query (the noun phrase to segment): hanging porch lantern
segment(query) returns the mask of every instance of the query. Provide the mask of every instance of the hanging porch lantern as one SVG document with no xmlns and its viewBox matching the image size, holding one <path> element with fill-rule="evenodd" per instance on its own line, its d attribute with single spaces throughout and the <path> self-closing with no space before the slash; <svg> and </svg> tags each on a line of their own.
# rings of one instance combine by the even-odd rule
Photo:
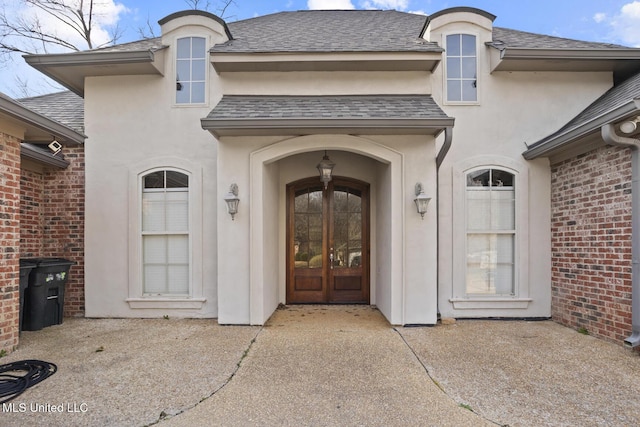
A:
<svg viewBox="0 0 640 427">
<path fill-rule="evenodd" d="M 329 183 L 332 179 L 332 171 L 336 164 L 330 160 L 325 149 L 325 154 L 323 158 L 317 166 L 320 175 L 320 179 L 324 184 L 324 188 L 327 189 Z"/>
</svg>

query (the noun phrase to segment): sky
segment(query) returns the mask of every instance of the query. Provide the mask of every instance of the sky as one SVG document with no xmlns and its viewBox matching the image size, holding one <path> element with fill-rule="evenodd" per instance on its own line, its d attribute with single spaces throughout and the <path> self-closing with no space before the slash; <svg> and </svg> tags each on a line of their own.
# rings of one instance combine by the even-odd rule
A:
<svg viewBox="0 0 640 427">
<path fill-rule="evenodd" d="M 407 0 L 233 0 L 221 16 L 228 22 L 251 18 L 277 12 L 316 9 L 390 9 L 427 15 L 450 7 L 465 6 L 479 8 L 497 16 L 494 25 L 514 29 L 574 39 L 620 44 L 625 46 L 640 47 L 640 0 Z M 200 8 L 219 15 L 224 1 L 218 0 L 95 0 L 97 10 L 94 31 L 96 42 L 100 44 L 109 39 L 110 29 L 117 26 L 121 31 L 120 43 L 142 39 L 141 30 L 147 35 L 160 34 L 157 21 L 172 13 L 193 7 L 194 1 L 198 2 Z M 9 60 L 0 62 L 0 91 L 15 98 L 59 91 L 63 89 L 46 80 L 42 75 L 25 64 L 20 54 L 15 54 Z M 23 0 L 0 0 L 0 8 L 8 17 L 23 16 L 33 16 L 34 10 L 25 6 Z M 52 25 L 62 38 L 78 43 L 76 36 L 53 24 L 45 15 L 39 15 L 43 26 Z M 69 4 L 80 0 L 62 0 Z"/>
</svg>

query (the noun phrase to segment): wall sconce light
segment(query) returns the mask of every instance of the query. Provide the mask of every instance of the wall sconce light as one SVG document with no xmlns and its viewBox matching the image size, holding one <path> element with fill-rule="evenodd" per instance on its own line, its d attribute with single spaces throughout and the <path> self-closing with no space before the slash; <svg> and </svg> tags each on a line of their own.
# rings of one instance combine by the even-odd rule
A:
<svg viewBox="0 0 640 427">
<path fill-rule="evenodd" d="M 633 119 L 623 122 L 620 126 L 620 131 L 626 134 L 630 134 L 636 131 L 638 122 L 640 121 L 640 117 L 635 117 L 637 118 Z"/>
<path fill-rule="evenodd" d="M 416 197 L 414 201 L 416 205 L 417 211 L 421 216 L 422 220 L 424 219 L 424 216 L 427 211 L 427 208 L 431 198 L 425 195 L 423 187 L 421 183 L 416 183 L 415 188 L 415 193 Z"/>
<path fill-rule="evenodd" d="M 228 212 L 231 216 L 233 221 L 235 216 L 238 211 L 239 198 L 238 197 L 238 187 L 235 183 L 230 186 L 230 190 L 224 197 L 224 199 L 227 204 Z"/>
<path fill-rule="evenodd" d="M 48 146 L 48 148 L 52 151 L 54 156 L 60 152 L 62 148 L 62 146 L 58 141 L 54 139 Z"/>
<path fill-rule="evenodd" d="M 325 149 L 325 154 L 323 158 L 317 166 L 320 175 L 320 179 L 324 184 L 324 188 L 327 189 L 328 184 L 332 179 L 332 171 L 336 164 L 330 160 Z"/>
</svg>

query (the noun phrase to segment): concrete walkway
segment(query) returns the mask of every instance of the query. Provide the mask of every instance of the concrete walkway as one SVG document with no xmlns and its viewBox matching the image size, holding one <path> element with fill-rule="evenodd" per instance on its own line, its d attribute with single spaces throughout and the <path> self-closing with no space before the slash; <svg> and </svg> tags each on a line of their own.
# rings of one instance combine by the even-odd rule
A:
<svg viewBox="0 0 640 427">
<path fill-rule="evenodd" d="M 477 426 L 489 424 L 445 395 L 432 380 L 411 350 L 377 310 L 363 306 L 296 306 L 277 311 L 259 335 L 232 381 L 212 397 L 194 408 L 161 424 L 169 426 L 186 426 L 206 425 L 247 426 Z"/>
<path fill-rule="evenodd" d="M 549 321 L 459 321 L 454 325 L 418 328 L 393 328 L 375 308 L 364 306 L 290 306 L 277 311 L 264 327 L 220 326 L 213 320 L 173 319 L 65 319 L 65 323 L 35 332 L 23 332 L 19 349 L 0 360 L 0 364 L 27 359 L 39 359 L 57 364 L 58 372 L 0 408 L 0 426 L 7 426 L 311 426 L 411 426 L 623 426 L 640 425 L 640 355 L 616 345 L 581 334 Z"/>
</svg>

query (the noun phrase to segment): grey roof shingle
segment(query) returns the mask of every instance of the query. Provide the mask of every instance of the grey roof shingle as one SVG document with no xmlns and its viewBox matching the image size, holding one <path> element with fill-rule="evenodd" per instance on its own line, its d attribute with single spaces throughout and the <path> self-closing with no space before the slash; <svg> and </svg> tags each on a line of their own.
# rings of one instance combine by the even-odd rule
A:
<svg viewBox="0 0 640 427">
<path fill-rule="evenodd" d="M 360 119 L 444 119 L 449 118 L 430 95 L 356 95 L 334 96 L 250 96 L 234 95 L 224 97 L 208 115 L 206 119 L 222 120 L 255 119 Z"/>
<path fill-rule="evenodd" d="M 69 91 L 61 92 L 28 98 L 18 99 L 19 103 L 33 111 L 70 128 L 80 133 L 84 133 L 84 100 L 73 92 Z"/>
<path fill-rule="evenodd" d="M 280 52 L 370 52 L 393 51 L 441 51 L 437 43 L 427 42 L 419 37 L 426 21 L 426 16 L 394 11 L 350 10 L 328 10 L 324 11 L 310 11 L 282 12 L 227 24 L 235 40 L 214 47 L 213 52 L 237 53 Z"/>
<path fill-rule="evenodd" d="M 428 18 L 426 16 L 390 10 L 305 10 L 293 12 L 282 12 L 234 22 L 227 24 L 234 39 L 213 47 L 213 52 L 230 53 L 316 52 L 358 52 L 417 51 L 438 52 L 442 50 L 436 42 L 428 42 L 420 38 L 420 34 Z M 576 40 L 527 32 L 499 27 L 493 27 L 493 43 L 502 42 L 507 48 L 550 49 L 633 49 L 620 45 Z M 95 52 L 113 52 L 157 50 L 165 47 L 161 42 L 161 38 L 157 37 L 96 49 Z"/>
<path fill-rule="evenodd" d="M 545 35 L 504 28 L 498 27 L 493 27 L 493 42 L 503 42 L 507 48 L 547 49 L 622 49 L 629 48 L 624 46 L 606 43 L 590 42 Z"/>
<path fill-rule="evenodd" d="M 119 44 L 114 45 L 101 48 L 93 49 L 92 52 L 116 52 L 139 51 L 157 50 L 166 47 L 162 44 L 160 36 L 153 38 L 149 38 L 131 42 Z"/>
</svg>

